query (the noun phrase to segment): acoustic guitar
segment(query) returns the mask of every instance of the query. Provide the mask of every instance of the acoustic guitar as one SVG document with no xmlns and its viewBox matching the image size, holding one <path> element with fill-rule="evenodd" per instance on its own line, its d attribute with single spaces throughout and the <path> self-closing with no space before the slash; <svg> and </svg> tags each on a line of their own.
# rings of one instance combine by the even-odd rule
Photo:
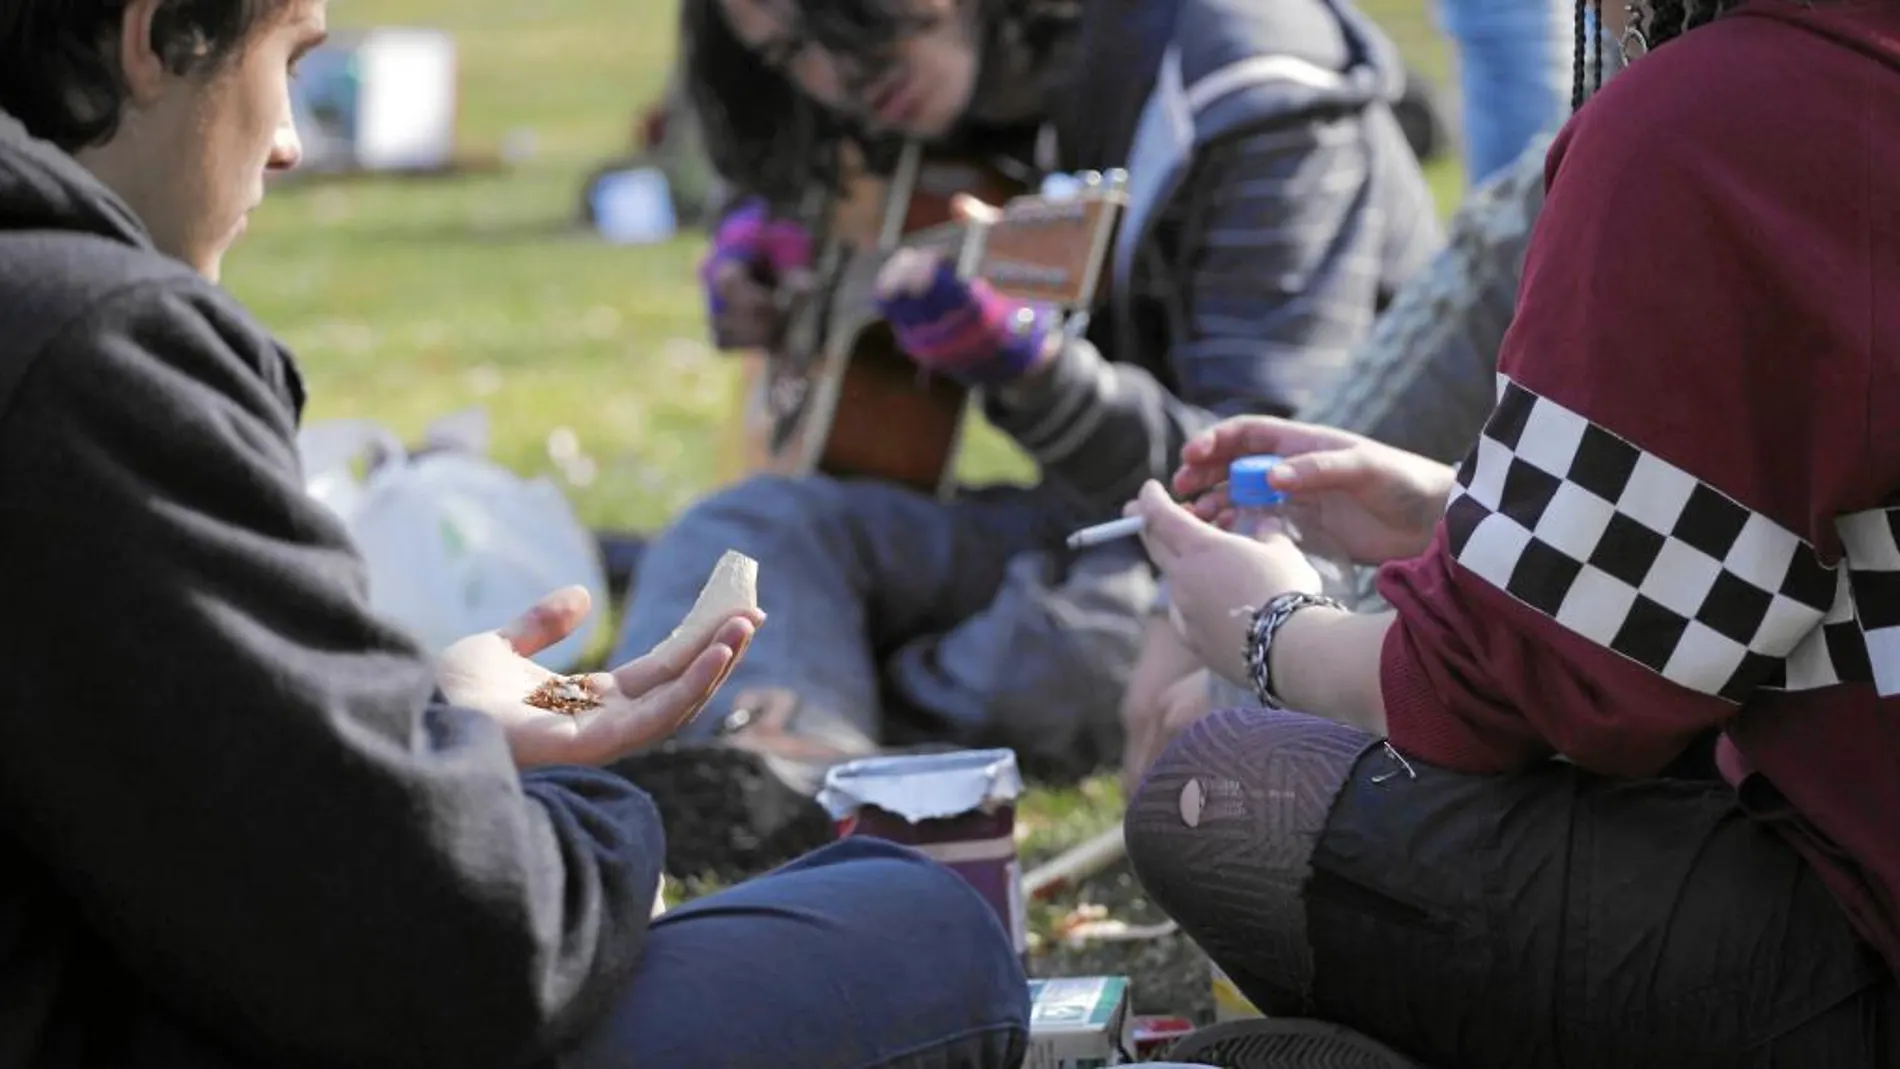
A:
<svg viewBox="0 0 1900 1069">
<path fill-rule="evenodd" d="M 1031 195 L 996 168 L 959 161 L 928 160 L 913 143 L 888 182 L 861 180 L 849 187 L 854 195 L 833 204 L 810 285 L 790 304 L 781 341 L 753 370 L 745 416 L 754 469 L 799 477 L 812 474 L 881 479 L 942 497 L 953 491 L 956 464 L 969 398 L 967 390 L 950 379 L 926 373 L 904 355 L 874 305 L 877 271 L 897 248 L 935 249 L 956 265 L 960 278 L 981 278 L 1008 297 L 1052 305 L 1065 315 L 1064 329 L 1078 331 L 1092 306 L 1123 199 L 1123 175 L 1080 175 L 1074 193 L 1058 197 Z M 958 191 L 1001 206 L 998 218 L 987 222 L 955 222 L 949 202 Z"/>
</svg>

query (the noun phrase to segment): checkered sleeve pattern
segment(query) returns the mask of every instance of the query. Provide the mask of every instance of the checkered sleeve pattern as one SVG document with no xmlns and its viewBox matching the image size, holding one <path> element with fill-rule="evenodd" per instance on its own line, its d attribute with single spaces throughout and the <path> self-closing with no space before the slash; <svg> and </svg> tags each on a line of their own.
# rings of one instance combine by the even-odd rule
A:
<svg viewBox="0 0 1900 1069">
<path fill-rule="evenodd" d="M 1846 516 L 1837 522 L 1847 566 L 1843 593 L 1826 626 L 1808 640 L 1815 650 L 1798 649 L 1790 664 L 1788 690 L 1827 685 L 1826 667 L 1834 666 L 1836 679 L 1871 679 L 1881 697 L 1900 695 L 1900 509 L 1877 509 Z M 1811 675 L 1796 670 L 1811 662 L 1815 666 Z"/>
<path fill-rule="evenodd" d="M 1609 649 L 1682 686 L 1738 704 L 1760 689 L 1807 689 L 1879 678 L 1884 694 L 1900 686 L 1900 543 L 1891 511 L 1866 512 L 1840 521 L 1847 560 L 1831 566 L 1800 536 L 1694 476 L 1561 405 L 1500 375 L 1497 407 L 1461 468 L 1445 517 L 1450 552 L 1461 567 L 1584 639 Z M 1872 661 L 1895 667 L 1882 674 L 1873 670 Z"/>
</svg>

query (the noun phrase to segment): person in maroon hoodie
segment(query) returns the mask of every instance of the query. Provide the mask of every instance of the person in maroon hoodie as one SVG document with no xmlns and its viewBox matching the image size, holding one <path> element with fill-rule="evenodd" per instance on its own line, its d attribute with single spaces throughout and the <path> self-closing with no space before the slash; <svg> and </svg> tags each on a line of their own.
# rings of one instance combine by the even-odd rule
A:
<svg viewBox="0 0 1900 1069">
<path fill-rule="evenodd" d="M 1278 452 L 1295 517 L 1382 568 L 1378 586 L 1392 610 L 1357 614 L 1319 597 L 1315 572 L 1289 538 L 1249 541 L 1219 529 L 1227 503 L 1218 489 L 1185 508 L 1152 482 L 1130 508 L 1172 589 L 1178 627 L 1213 669 L 1252 688 L 1266 708 L 1204 718 L 1161 756 L 1132 799 L 1125 829 L 1137 875 L 1150 893 L 1267 1013 L 1325 1018 L 1436 1066 L 1900 1066 L 1900 303 L 1900 3 L 1887 0 L 1699 2 L 1635 18 L 1623 46 L 1644 56 L 1580 108 L 1553 147 L 1517 312 L 1500 360 L 1497 407 L 1456 470 L 1331 429 L 1253 417 L 1227 421 L 1187 446 L 1173 490 L 1183 498 L 1217 487 L 1234 456 Z M 1211 1034 L 1183 1057 L 1251 1067 L 1311 1026 L 1264 1023 Z"/>
</svg>

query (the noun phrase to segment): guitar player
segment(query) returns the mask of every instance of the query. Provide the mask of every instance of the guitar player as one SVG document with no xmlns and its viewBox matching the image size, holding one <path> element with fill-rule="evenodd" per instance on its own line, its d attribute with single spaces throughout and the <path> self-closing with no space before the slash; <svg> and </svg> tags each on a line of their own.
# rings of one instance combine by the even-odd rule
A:
<svg viewBox="0 0 1900 1069">
<path fill-rule="evenodd" d="M 1037 487 L 973 489 L 945 499 L 874 481 L 756 476 L 696 503 L 643 556 L 617 655 L 658 643 L 685 612 L 716 556 L 735 548 L 762 561 L 760 598 L 771 619 L 687 746 L 638 756 L 620 768 L 660 801 L 677 852 L 700 840 L 767 842 L 790 827 L 825 834 L 809 800 L 829 764 L 891 744 L 894 713 L 943 742 L 1014 747 L 1030 767 L 1077 772 L 1117 760 L 1118 706 L 1156 587 L 1134 539 L 1098 547 L 1070 560 L 1056 554 L 1067 531 L 1116 514 L 1146 478 L 1166 478 L 1185 439 L 1226 414 L 1294 412 L 1329 385 L 1392 292 L 1442 244 L 1430 193 L 1391 110 L 1405 77 L 1391 44 L 1345 0 L 1114 0 L 683 0 L 684 77 L 721 177 L 753 196 L 721 226 L 705 269 L 717 338 L 736 348 L 771 336 L 776 299 L 760 279 L 808 267 L 811 243 L 789 220 L 810 190 L 836 183 L 840 148 L 903 136 L 1016 157 L 1039 173 L 1125 167 L 1128 199 L 1098 307 L 1085 338 L 922 255 L 897 255 L 880 276 L 880 305 L 901 346 L 924 369 L 982 388 L 984 414 L 1039 463 Z"/>
</svg>

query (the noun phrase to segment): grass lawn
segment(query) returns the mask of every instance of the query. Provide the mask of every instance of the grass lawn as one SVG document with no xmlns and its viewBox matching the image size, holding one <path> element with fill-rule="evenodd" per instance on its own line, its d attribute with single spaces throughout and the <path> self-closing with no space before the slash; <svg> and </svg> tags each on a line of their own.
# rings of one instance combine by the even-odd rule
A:
<svg viewBox="0 0 1900 1069">
<path fill-rule="evenodd" d="M 556 431 L 570 432 L 595 463 L 593 479 L 568 489 L 584 520 L 596 526 L 651 530 L 718 481 L 721 437 L 736 398 L 736 367 L 708 349 L 693 269 L 702 247 L 696 234 L 656 248 L 615 248 L 587 238 L 575 225 L 582 178 L 591 167 L 629 147 L 636 110 L 659 93 L 671 59 L 674 0 L 341 0 L 330 7 L 337 29 L 401 23 L 453 30 L 464 67 L 461 137 L 469 150 L 495 148 L 518 132 L 532 135 L 533 155 L 503 173 L 442 180 L 325 182 L 277 190 L 226 265 L 226 283 L 300 355 L 312 391 L 309 419 L 372 416 L 411 436 L 432 418 L 475 404 L 489 410 L 497 458 L 522 473 L 556 473 L 547 444 Z M 1205 1010 L 1205 980 L 1184 940 L 1170 939 L 1131 950 L 1117 945 L 1040 956 L 1036 971 L 1133 970 L 1141 1011 Z M 1067 791 L 1037 791 L 1024 808 L 1031 863 L 1120 819 L 1120 797 L 1111 779 Z M 1363 6 L 1387 27 L 1419 69 L 1443 83 L 1448 60 L 1422 0 L 1368 0 Z M 1108 904 L 1121 920 L 1151 919 L 1125 871 L 1111 874 L 1035 918 L 1043 933 L 1081 899 Z M 980 424 L 971 436 L 964 467 L 973 478 L 1022 478 L 1031 470 L 1012 446 Z M 1432 174 L 1442 207 L 1449 210 L 1460 190 L 1455 165 Z"/>
</svg>

